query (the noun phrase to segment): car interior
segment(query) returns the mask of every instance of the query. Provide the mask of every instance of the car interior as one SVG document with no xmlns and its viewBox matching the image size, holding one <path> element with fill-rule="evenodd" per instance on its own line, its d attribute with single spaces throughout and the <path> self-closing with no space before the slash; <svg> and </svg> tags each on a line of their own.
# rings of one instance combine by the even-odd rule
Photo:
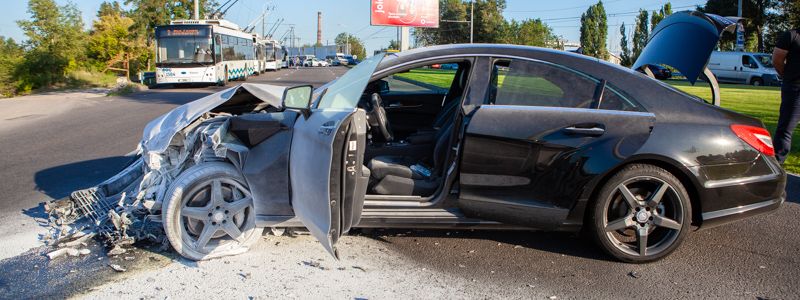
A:
<svg viewBox="0 0 800 300">
<path fill-rule="evenodd" d="M 366 110 L 369 125 L 368 144 L 365 154 L 365 163 L 371 172 L 367 193 L 375 198 L 381 196 L 414 196 L 418 198 L 428 198 L 435 196 L 444 179 L 448 163 L 452 160 L 451 153 L 456 119 L 468 80 L 470 62 L 464 61 L 431 64 L 398 72 L 369 83 L 362 96 L 359 106 Z"/>
</svg>

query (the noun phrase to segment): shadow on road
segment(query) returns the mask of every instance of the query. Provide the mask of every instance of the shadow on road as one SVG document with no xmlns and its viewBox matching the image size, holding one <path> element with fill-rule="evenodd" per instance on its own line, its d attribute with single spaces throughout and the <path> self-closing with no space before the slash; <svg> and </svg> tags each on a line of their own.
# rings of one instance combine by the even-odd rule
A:
<svg viewBox="0 0 800 300">
<path fill-rule="evenodd" d="M 135 159 L 135 157 L 123 156 L 109 157 L 72 163 L 46 169 L 39 171 L 34 174 L 34 180 L 37 189 L 53 199 L 59 199 L 68 196 L 72 191 L 93 186 L 114 175 Z"/>
</svg>

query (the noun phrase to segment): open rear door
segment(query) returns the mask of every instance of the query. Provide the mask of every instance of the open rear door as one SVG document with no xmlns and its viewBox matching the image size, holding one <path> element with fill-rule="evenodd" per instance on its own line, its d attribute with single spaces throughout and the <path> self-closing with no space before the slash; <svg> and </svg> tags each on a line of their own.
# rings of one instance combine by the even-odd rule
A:
<svg viewBox="0 0 800 300">
<path fill-rule="evenodd" d="M 335 245 L 339 237 L 359 222 L 370 171 L 363 165 L 367 123 L 365 112 L 356 108 L 368 81 L 382 57 L 376 55 L 353 68 L 326 89 L 316 108 L 312 109 L 308 117 L 300 117 L 295 124 L 291 149 L 289 170 L 293 209 L 296 215 L 313 235 L 338 260 L 338 255 Z"/>
</svg>

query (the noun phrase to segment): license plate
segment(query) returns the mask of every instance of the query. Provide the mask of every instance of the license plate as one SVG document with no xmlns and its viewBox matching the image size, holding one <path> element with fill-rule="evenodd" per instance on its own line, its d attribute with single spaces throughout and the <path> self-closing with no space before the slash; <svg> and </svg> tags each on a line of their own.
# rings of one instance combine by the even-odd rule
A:
<svg viewBox="0 0 800 300">
<path fill-rule="evenodd" d="M 188 79 L 184 79 L 186 78 L 182 79 L 178 79 L 178 82 L 187 82 L 190 80 Z"/>
</svg>

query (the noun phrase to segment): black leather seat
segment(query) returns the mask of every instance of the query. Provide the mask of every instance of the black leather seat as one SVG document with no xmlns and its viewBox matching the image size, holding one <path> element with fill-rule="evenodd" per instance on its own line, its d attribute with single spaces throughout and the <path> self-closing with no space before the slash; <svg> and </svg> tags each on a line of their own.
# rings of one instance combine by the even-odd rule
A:
<svg viewBox="0 0 800 300">
<path fill-rule="evenodd" d="M 371 191 L 376 194 L 387 195 L 406 195 L 429 196 L 435 192 L 439 184 L 439 178 L 446 161 L 452 132 L 452 122 L 435 133 L 435 143 L 431 160 L 418 161 L 408 157 L 396 156 L 376 156 L 367 164 L 371 172 L 372 184 Z M 429 175 L 414 169 L 420 166 L 429 170 Z"/>
<path fill-rule="evenodd" d="M 461 102 L 460 100 L 463 94 L 468 72 L 463 69 L 458 69 L 456 76 L 456 80 L 453 81 L 450 88 L 445 96 L 441 110 L 437 114 L 430 128 L 421 129 L 407 137 L 405 140 L 412 144 L 424 144 L 433 143 L 438 137 L 438 131 L 448 124 L 450 124 L 455 116 L 455 111 Z"/>
</svg>

